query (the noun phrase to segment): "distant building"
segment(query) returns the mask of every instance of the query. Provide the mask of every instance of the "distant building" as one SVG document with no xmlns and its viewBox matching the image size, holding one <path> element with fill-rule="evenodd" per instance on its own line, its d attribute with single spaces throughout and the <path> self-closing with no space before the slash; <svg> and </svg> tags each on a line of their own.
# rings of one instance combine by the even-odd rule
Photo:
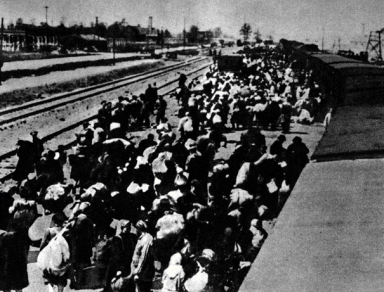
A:
<svg viewBox="0 0 384 292">
<path fill-rule="evenodd" d="M 32 30 L 27 28 L 21 29 L 4 30 L 3 37 L 2 50 L 8 52 L 31 51 L 39 50 L 45 46 L 59 46 L 58 37 L 49 33 L 47 33 L 42 30 L 38 30 L 36 29 Z"/>
<path fill-rule="evenodd" d="M 207 44 L 211 42 L 213 38 L 213 32 L 208 30 L 209 31 L 198 31 L 197 40 L 200 43 Z"/>
</svg>

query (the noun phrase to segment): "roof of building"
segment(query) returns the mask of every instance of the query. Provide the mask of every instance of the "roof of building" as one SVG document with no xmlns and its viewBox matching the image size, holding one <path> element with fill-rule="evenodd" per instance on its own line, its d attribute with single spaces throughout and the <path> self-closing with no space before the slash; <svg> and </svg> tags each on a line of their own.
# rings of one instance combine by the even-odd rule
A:
<svg viewBox="0 0 384 292">
<path fill-rule="evenodd" d="M 354 106 L 340 107 L 336 109 L 336 113 L 332 116 L 330 124 L 326 130 L 313 155 L 312 158 L 321 160 L 336 159 L 340 159 L 348 157 L 353 158 L 375 156 L 383 157 L 384 153 L 384 105 L 372 106 L 367 105 L 365 106 Z"/>
</svg>

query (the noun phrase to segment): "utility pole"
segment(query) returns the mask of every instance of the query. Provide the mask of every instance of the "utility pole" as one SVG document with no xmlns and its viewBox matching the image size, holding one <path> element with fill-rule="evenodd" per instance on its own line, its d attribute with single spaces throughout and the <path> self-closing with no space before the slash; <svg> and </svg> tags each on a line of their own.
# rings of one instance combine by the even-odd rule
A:
<svg viewBox="0 0 384 292">
<path fill-rule="evenodd" d="M 324 30 L 325 30 L 323 25 L 322 28 L 322 51 L 324 51 Z"/>
<path fill-rule="evenodd" d="M 97 33 L 98 29 L 98 18 L 96 15 L 95 19 L 96 17 L 95 28 L 95 36 L 97 34 L 98 39 L 99 41 L 99 35 Z"/>
<path fill-rule="evenodd" d="M 46 11 L 46 24 L 48 27 L 48 9 L 49 7 L 48 6 L 44 6 L 44 7 Z"/>
<path fill-rule="evenodd" d="M 116 24 L 113 30 L 113 65 L 115 65 L 115 51 L 116 39 L 115 41 L 116 37 L 116 25 L 118 24 Z"/>
<path fill-rule="evenodd" d="M 48 51 L 48 8 L 49 8 L 48 6 L 44 6 L 44 7 L 46 11 L 46 47 Z"/>
<path fill-rule="evenodd" d="M 2 57 L 2 53 L 3 51 L 2 46 L 3 48 L 3 41 L 4 25 L 4 18 L 1 18 L 1 33 L 0 38 L 1 36 L 0 41 L 0 57 Z"/>
<path fill-rule="evenodd" d="M 161 36 L 160 40 L 161 44 L 161 54 L 163 54 L 164 39 L 164 34 L 163 25 L 161 28 Z"/>
<path fill-rule="evenodd" d="M 4 24 L 4 20 L 5 19 L 1 18 L 1 31 L 0 38 L 1 36 L 0 41 L 0 86 L 2 83 L 2 76 L 1 71 L 3 64 L 3 38 Z"/>
<path fill-rule="evenodd" d="M 186 19 L 184 15 L 184 24 L 183 37 L 183 41 L 184 49 L 185 51 L 186 41 L 186 34 L 185 25 Z"/>
</svg>

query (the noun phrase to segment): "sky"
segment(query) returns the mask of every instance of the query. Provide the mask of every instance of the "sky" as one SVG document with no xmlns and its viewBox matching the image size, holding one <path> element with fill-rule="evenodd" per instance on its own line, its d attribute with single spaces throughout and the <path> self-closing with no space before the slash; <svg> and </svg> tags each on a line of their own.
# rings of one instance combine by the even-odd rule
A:
<svg viewBox="0 0 384 292">
<path fill-rule="evenodd" d="M 112 23 L 117 20 L 125 18 L 128 24 L 135 25 L 148 26 L 148 16 L 153 16 L 153 26 L 160 29 L 165 27 L 173 33 L 178 33 L 182 31 L 184 24 L 188 30 L 191 25 L 196 25 L 202 30 L 220 27 L 223 32 L 238 38 L 241 25 L 245 22 L 250 24 L 254 33 L 259 28 L 263 38 L 272 35 L 275 40 L 282 38 L 293 39 L 308 42 L 320 42 L 324 33 L 324 42 L 329 44 L 340 37 L 344 43 L 363 31 L 364 26 L 366 34 L 371 30 L 378 30 L 384 27 L 384 0 L 378 0 L 135 0 L 0 0 L 0 17 L 4 17 L 5 26 L 11 21 L 15 22 L 17 18 L 21 17 L 25 23 L 30 23 L 33 18 L 36 24 L 45 21 L 45 11 L 44 6 L 48 6 L 48 21 L 50 25 L 58 25 L 62 19 L 68 25 L 81 22 L 88 25 L 98 17 L 100 22 Z"/>
</svg>

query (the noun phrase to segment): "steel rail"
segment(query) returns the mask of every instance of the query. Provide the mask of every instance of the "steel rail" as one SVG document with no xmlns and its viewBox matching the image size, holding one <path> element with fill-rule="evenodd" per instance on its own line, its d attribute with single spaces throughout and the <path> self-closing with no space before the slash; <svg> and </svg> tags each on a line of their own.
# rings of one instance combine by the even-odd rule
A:
<svg viewBox="0 0 384 292">
<path fill-rule="evenodd" d="M 6 114 L 15 113 L 22 110 L 39 106 L 53 102 L 57 100 L 61 100 L 66 98 L 70 98 L 68 100 L 56 103 L 50 106 L 30 111 L 26 113 L 0 120 L 0 125 L 8 124 L 28 117 L 52 110 L 56 108 L 64 106 L 68 104 L 77 102 L 118 88 L 129 85 L 151 78 L 155 77 L 174 70 L 183 68 L 196 63 L 206 60 L 208 58 L 199 58 L 189 62 L 185 62 L 165 68 L 158 69 L 147 72 L 137 74 L 115 80 L 68 93 L 39 101 L 0 111 L 0 116 Z M 98 90 L 94 92 L 76 97 L 77 95 L 94 90 Z"/>
</svg>

